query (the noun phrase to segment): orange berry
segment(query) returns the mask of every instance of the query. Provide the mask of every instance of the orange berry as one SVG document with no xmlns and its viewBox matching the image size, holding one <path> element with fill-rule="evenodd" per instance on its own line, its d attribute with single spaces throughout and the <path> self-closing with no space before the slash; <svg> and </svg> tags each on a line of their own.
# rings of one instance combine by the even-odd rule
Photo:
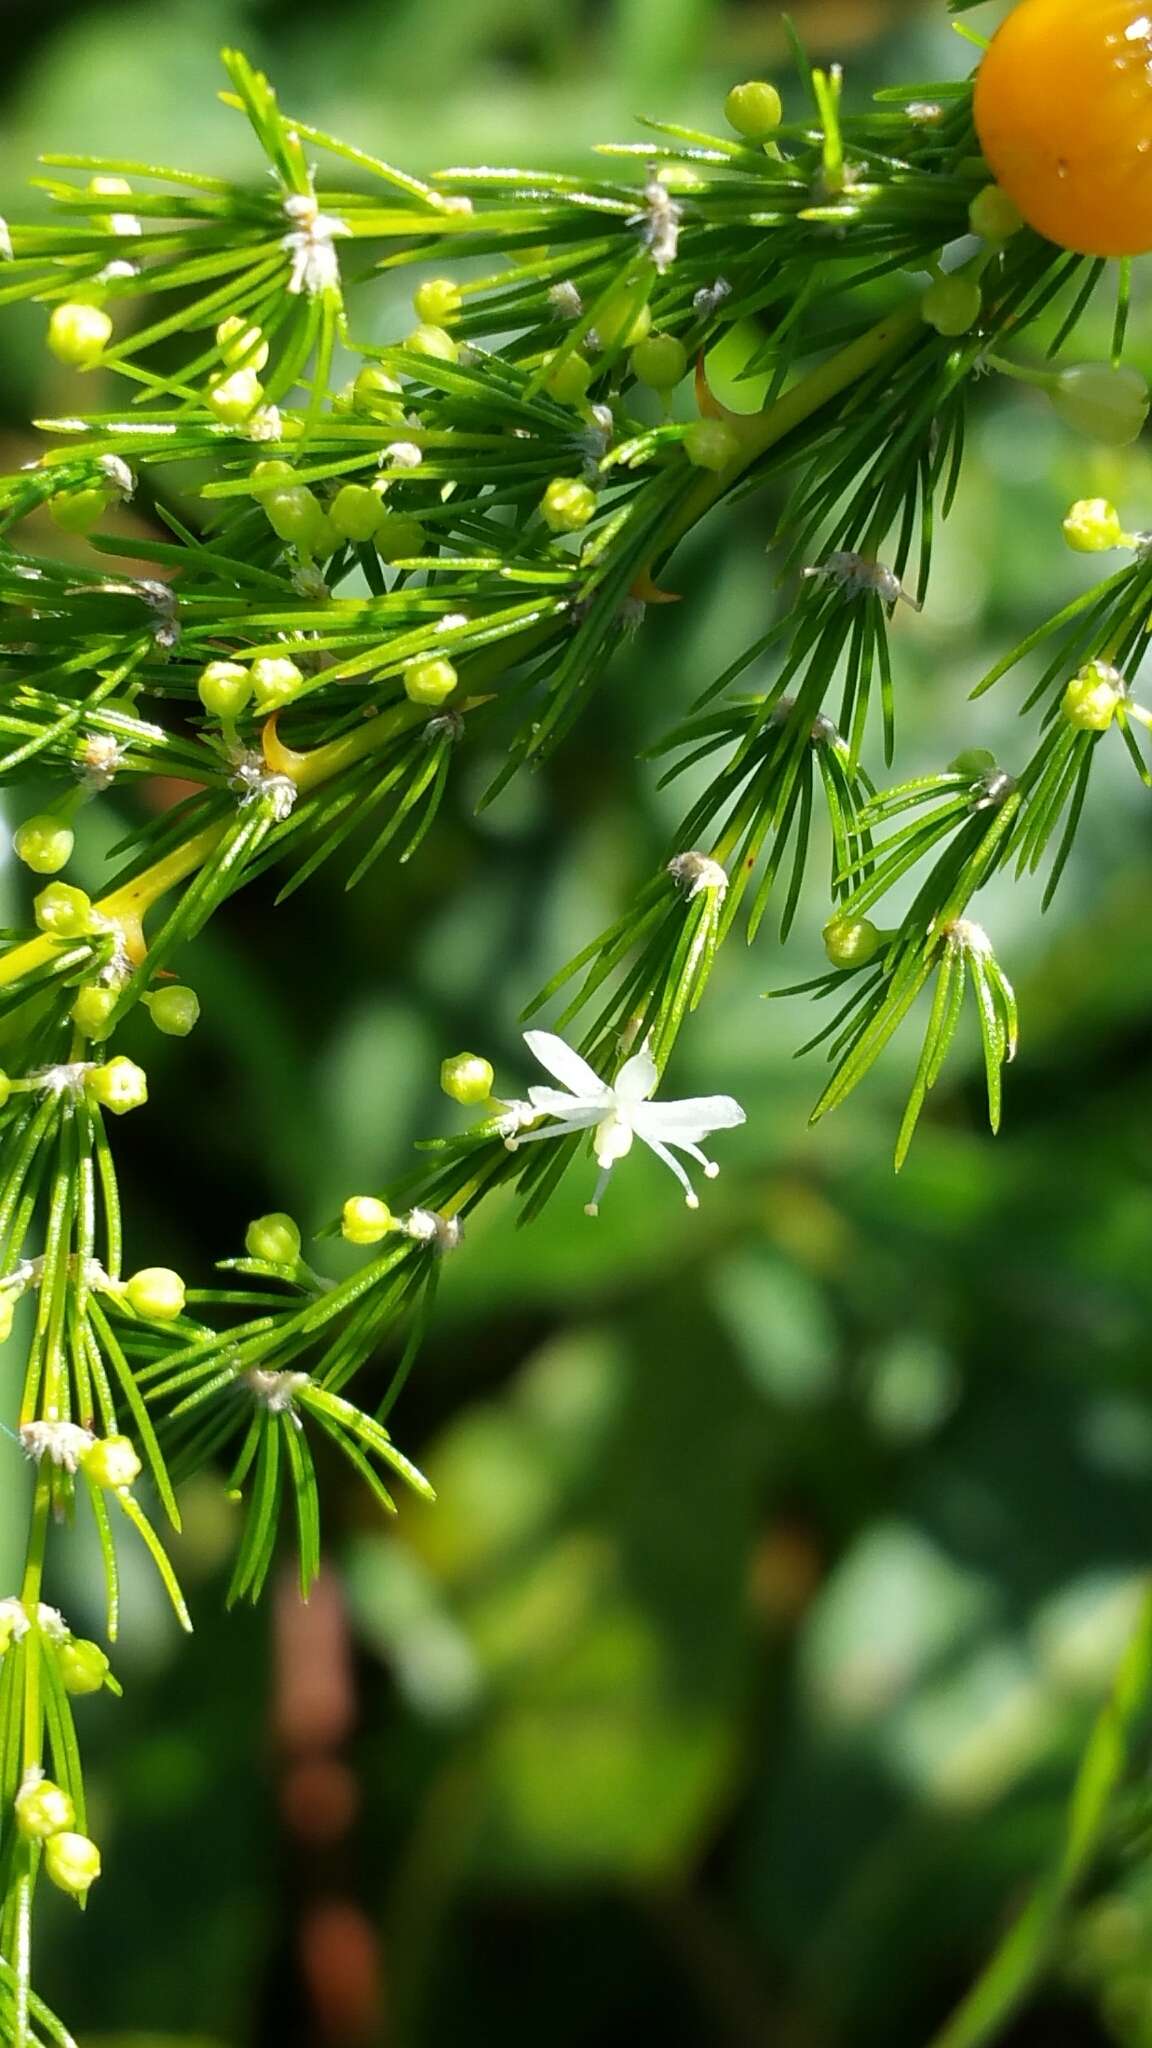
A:
<svg viewBox="0 0 1152 2048">
<path fill-rule="evenodd" d="M 975 80 L 974 116 L 982 151 L 999 185 L 1031 227 L 1063 248 L 1096 256 L 1115 257 L 1152 251 L 1152 16 L 1140 0 L 1022 0 L 994 37 Z"/>
</svg>

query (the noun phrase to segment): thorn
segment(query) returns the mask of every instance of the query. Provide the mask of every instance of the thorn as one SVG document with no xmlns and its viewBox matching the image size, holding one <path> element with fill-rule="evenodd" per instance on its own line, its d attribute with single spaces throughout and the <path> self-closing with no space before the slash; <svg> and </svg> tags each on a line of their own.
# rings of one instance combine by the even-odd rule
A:
<svg viewBox="0 0 1152 2048">
<path fill-rule="evenodd" d="M 630 596 L 645 604 L 668 604 L 682 601 L 682 594 L 669 592 L 660 589 L 652 580 L 649 570 L 645 567 L 637 576 L 630 587 Z"/>
<path fill-rule="evenodd" d="M 287 747 L 279 738 L 277 727 L 278 713 L 274 712 L 266 720 L 261 730 L 261 748 L 267 766 L 272 773 L 286 776 L 297 782 L 308 757 Z"/>
</svg>

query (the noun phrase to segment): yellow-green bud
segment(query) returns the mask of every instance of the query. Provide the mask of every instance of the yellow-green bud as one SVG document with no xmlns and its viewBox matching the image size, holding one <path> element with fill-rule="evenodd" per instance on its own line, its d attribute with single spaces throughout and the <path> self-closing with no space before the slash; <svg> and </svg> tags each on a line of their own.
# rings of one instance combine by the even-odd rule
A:
<svg viewBox="0 0 1152 2048">
<path fill-rule="evenodd" d="M 16 1792 L 14 1804 L 17 1829 L 26 1839 L 43 1841 L 72 1828 L 75 1818 L 74 1802 L 63 1788 L 51 1780 L 42 1777 L 27 1779 Z"/>
<path fill-rule="evenodd" d="M 1069 366 L 1054 376 L 1048 388 L 1052 405 L 1063 422 L 1110 446 L 1125 446 L 1138 438 L 1148 417 L 1150 401 L 1148 384 L 1142 373 L 1132 366 L 1098 363 Z"/>
<path fill-rule="evenodd" d="M 974 278 L 967 278 L 954 274 L 936 279 L 921 299 L 921 314 L 924 321 L 944 337 L 957 337 L 970 331 L 980 317 L 983 301 L 980 285 Z"/>
<path fill-rule="evenodd" d="M 298 693 L 304 679 L 297 665 L 289 657 L 265 656 L 252 662 L 250 673 L 256 709 L 259 713 L 267 713 L 289 702 Z"/>
<path fill-rule="evenodd" d="M 347 1241 L 357 1245 L 366 1246 L 379 1242 L 395 1225 L 390 1209 L 385 1203 L 371 1196 L 355 1196 L 348 1198 L 343 1207 L 341 1225 L 342 1235 Z"/>
<path fill-rule="evenodd" d="M 252 677 L 247 666 L 224 660 L 219 660 L 208 663 L 198 678 L 197 689 L 200 701 L 211 715 L 231 721 L 245 708 L 252 695 Z"/>
<path fill-rule="evenodd" d="M 1063 523 L 1063 533 L 1067 545 L 1076 552 L 1089 553 L 1103 552 L 1120 547 L 1124 537 L 1120 516 L 1114 505 L 1102 498 L 1079 500 L 1070 507 Z"/>
<path fill-rule="evenodd" d="M 550 355 L 544 381 L 546 391 L 561 404 L 575 406 L 584 400 L 593 375 L 592 367 L 585 357 L 574 352 L 555 360 Z"/>
<path fill-rule="evenodd" d="M 309 488 L 298 485 L 262 494 L 261 505 L 267 519 L 278 538 L 308 554 L 313 552 L 325 518 L 320 502 Z"/>
<path fill-rule="evenodd" d="M 121 1115 L 141 1106 L 148 1100 L 147 1076 L 135 1062 L 123 1055 L 116 1055 L 108 1062 L 93 1069 L 87 1078 L 87 1086 L 94 1099 L 113 1114 Z"/>
<path fill-rule="evenodd" d="M 1011 238 L 1021 230 L 1024 224 L 1022 215 L 1008 195 L 995 184 L 989 184 L 978 193 L 970 205 L 969 222 L 972 232 L 993 243 L 1001 243 Z"/>
<path fill-rule="evenodd" d="M 826 954 L 831 964 L 839 968 L 861 966 L 874 958 L 882 943 L 882 935 L 871 920 L 838 916 L 828 921 L 822 932 Z"/>
<path fill-rule="evenodd" d="M 261 497 L 267 492 L 274 492 L 293 486 L 296 476 L 296 470 L 290 462 L 277 458 L 268 458 L 257 462 L 253 467 L 250 478 L 250 488 L 256 496 Z"/>
<path fill-rule="evenodd" d="M 59 1889 L 76 1898 L 83 1898 L 101 1873 L 101 1856 L 96 1844 L 89 1838 L 79 1833 L 64 1831 L 49 1838 L 43 1850 L 44 1868 L 49 1878 Z"/>
<path fill-rule="evenodd" d="M 437 708 L 451 695 L 458 685 L 458 674 L 452 662 L 440 655 L 413 660 L 404 670 L 403 679 L 405 693 L 413 703 Z"/>
<path fill-rule="evenodd" d="M 631 367 L 634 375 L 641 382 L 661 391 L 672 389 L 682 381 L 688 369 L 688 355 L 683 345 L 676 337 L 669 335 L 652 335 L 641 342 L 631 351 Z"/>
<path fill-rule="evenodd" d="M 185 1285 L 181 1276 L 174 1270 L 159 1266 L 141 1269 L 131 1275 L 124 1286 L 124 1297 L 137 1314 L 149 1320 L 170 1322 L 180 1316 L 185 1308 Z"/>
<path fill-rule="evenodd" d="M 340 488 L 329 507 L 329 516 L 338 537 L 355 542 L 366 542 L 372 539 L 386 515 L 380 497 L 369 487 L 349 482 Z"/>
<path fill-rule="evenodd" d="M 108 313 L 99 307 L 81 302 L 67 302 L 54 308 L 50 318 L 47 337 L 49 349 L 63 364 L 82 369 L 90 368 L 98 361 L 113 331 L 113 323 Z"/>
<path fill-rule="evenodd" d="M 428 325 L 442 327 L 459 313 L 462 303 L 462 296 L 459 286 L 451 279 L 437 278 L 422 282 L 416 289 L 414 296 L 414 307 L 419 321 Z"/>
<path fill-rule="evenodd" d="M 366 364 L 359 371 L 353 383 L 353 398 L 358 408 L 383 421 L 398 422 L 404 418 L 404 409 L 401 396 L 402 388 L 398 380 L 380 364 Z"/>
<path fill-rule="evenodd" d="M 443 1060 L 440 1070 L 440 1085 L 445 1094 L 462 1105 L 473 1106 L 487 1101 L 491 1095 L 494 1082 L 494 1071 L 489 1061 L 468 1051 Z"/>
<path fill-rule="evenodd" d="M 458 347 L 451 335 L 441 325 L 430 323 L 421 323 L 407 336 L 404 344 L 409 350 L 431 358 L 454 363 L 458 356 Z"/>
<path fill-rule="evenodd" d="M 141 1461 L 131 1440 L 124 1435 L 114 1435 L 107 1438 L 99 1440 L 83 1453 L 80 1461 L 86 1474 L 99 1487 L 115 1490 L 131 1487 L 142 1471 Z"/>
<path fill-rule="evenodd" d="M 425 531 L 418 521 L 403 515 L 386 514 L 373 534 L 374 547 L 386 565 L 399 560 L 414 559 L 423 553 L 426 543 Z"/>
<path fill-rule="evenodd" d="M 53 521 L 62 531 L 74 534 L 86 534 L 94 530 L 102 520 L 109 504 L 108 493 L 97 487 L 86 487 L 80 489 L 58 493 L 50 499 L 48 510 Z"/>
<path fill-rule="evenodd" d="M 595 514 L 597 501 L 595 491 L 587 484 L 577 479 L 554 478 L 547 486 L 540 503 L 540 511 L 545 523 L 554 534 L 564 534 L 577 532 L 586 526 Z"/>
<path fill-rule="evenodd" d="M 236 370 L 212 384 L 207 394 L 207 404 L 220 422 L 227 426 L 241 425 L 259 408 L 264 396 L 263 388 L 254 369 L 245 368 Z"/>
<path fill-rule="evenodd" d="M 707 417 L 693 422 L 686 432 L 683 443 L 685 452 L 691 464 L 716 472 L 723 470 L 737 456 L 739 444 L 732 428 L 723 420 Z"/>
<path fill-rule="evenodd" d="M 261 328 L 237 314 L 223 320 L 216 329 L 216 342 L 225 363 L 230 369 L 244 368 L 259 373 L 266 365 L 269 358 L 269 344 Z"/>
<path fill-rule="evenodd" d="M 71 1017 L 77 1028 L 87 1039 L 100 1040 L 108 1036 L 108 1020 L 118 1001 L 118 990 L 96 984 L 91 984 L 80 989 L 71 1011 Z"/>
<path fill-rule="evenodd" d="M 4 1107 L 9 1099 L 12 1091 L 11 1079 L 5 1071 L 0 1070 L 0 1110 Z"/>
<path fill-rule="evenodd" d="M 13 848 L 18 858 L 33 872 L 44 874 L 57 874 L 67 863 L 73 851 L 74 835 L 70 827 L 53 814 L 36 814 L 24 822 L 16 831 L 13 838 Z"/>
<path fill-rule="evenodd" d="M 948 764 L 948 772 L 969 777 L 973 779 L 995 772 L 997 768 L 996 758 L 990 749 L 972 748 L 961 751 Z"/>
<path fill-rule="evenodd" d="M 1062 699 L 1062 713 L 1067 722 L 1077 730 L 1104 732 L 1111 726 L 1125 694 L 1124 680 L 1117 670 L 1102 662 L 1092 661 L 1068 683 Z"/>
<path fill-rule="evenodd" d="M 595 319 L 595 336 L 601 348 L 610 351 L 635 345 L 644 339 L 651 327 L 652 316 L 649 304 L 645 300 L 637 306 L 635 293 L 624 288 L 612 294 L 598 310 Z"/>
<path fill-rule="evenodd" d="M 194 990 L 184 985 L 164 986 L 145 998 L 153 1025 L 164 1035 L 182 1038 L 190 1034 L 195 1027 L 200 1015 L 200 1002 Z"/>
<path fill-rule="evenodd" d="M 110 1667 L 108 1657 L 94 1641 L 71 1638 L 55 1647 L 56 1662 L 64 1688 L 70 1695 L 79 1696 L 96 1693 L 104 1687 Z"/>
<path fill-rule="evenodd" d="M 92 903 L 86 892 L 72 885 L 55 882 L 50 884 L 34 898 L 33 911 L 36 924 L 40 930 L 53 937 L 69 939 L 84 935 L 91 929 Z"/>
<path fill-rule="evenodd" d="M 272 1212 L 252 1221 L 247 1228 L 245 1239 L 246 1250 L 251 1257 L 279 1266 L 293 1266 L 300 1257 L 302 1241 L 300 1229 L 294 1219 L 286 1212 Z"/>
<path fill-rule="evenodd" d="M 781 97 L 776 87 L 767 81 L 753 80 L 734 86 L 726 95 L 724 111 L 730 126 L 740 135 L 751 141 L 761 141 L 775 133 L 782 121 L 783 111 Z"/>
</svg>

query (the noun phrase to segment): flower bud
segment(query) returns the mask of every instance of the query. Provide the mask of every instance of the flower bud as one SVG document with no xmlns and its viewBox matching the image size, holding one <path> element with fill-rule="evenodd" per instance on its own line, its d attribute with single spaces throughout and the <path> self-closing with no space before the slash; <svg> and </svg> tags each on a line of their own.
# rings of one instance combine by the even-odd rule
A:
<svg viewBox="0 0 1152 2048">
<path fill-rule="evenodd" d="M 947 772 L 965 776 L 974 779 L 995 772 L 997 768 L 996 758 L 991 750 L 980 748 L 965 749 L 955 756 L 948 764 Z"/>
<path fill-rule="evenodd" d="M 51 813 L 35 815 L 24 822 L 16 831 L 13 838 L 13 848 L 18 858 L 33 872 L 43 874 L 56 874 L 66 865 L 73 851 L 74 835 L 69 826 Z"/>
<path fill-rule="evenodd" d="M 391 1211 L 385 1203 L 371 1196 L 355 1196 L 348 1199 L 343 1206 L 341 1229 L 345 1240 L 356 1245 L 365 1246 L 377 1243 L 395 1227 Z"/>
<path fill-rule="evenodd" d="M 356 407 L 377 419 L 391 423 L 404 420 L 404 409 L 401 396 L 402 388 L 398 380 L 379 364 L 366 364 L 361 369 L 353 382 L 353 396 Z"/>
<path fill-rule="evenodd" d="M 635 292 L 623 288 L 611 294 L 596 313 L 595 336 L 601 348 L 610 351 L 618 348 L 631 347 L 643 340 L 650 330 L 653 315 L 646 300 L 637 306 Z"/>
<path fill-rule="evenodd" d="M 118 990 L 97 984 L 90 984 L 80 989 L 70 1014 L 77 1029 L 87 1038 L 99 1041 L 108 1035 L 108 1020 L 118 1001 Z"/>
<path fill-rule="evenodd" d="M 921 314 L 924 321 L 944 337 L 956 337 L 969 332 L 979 319 L 983 302 L 980 284 L 973 278 L 951 275 L 936 279 L 921 299 Z"/>
<path fill-rule="evenodd" d="M 653 335 L 640 342 L 631 353 L 631 367 L 634 375 L 641 382 L 661 391 L 672 389 L 682 381 L 688 369 L 688 356 L 683 344 L 672 335 Z"/>
<path fill-rule="evenodd" d="M 4 1107 L 9 1099 L 12 1091 L 11 1079 L 5 1071 L 0 1070 L 0 1110 Z"/>
<path fill-rule="evenodd" d="M 1074 551 L 1088 554 L 1112 550 L 1120 546 L 1124 537 L 1119 512 L 1108 500 L 1099 498 L 1079 500 L 1071 506 L 1063 522 L 1063 532 L 1066 543 Z"/>
<path fill-rule="evenodd" d="M 427 357 L 453 363 L 457 360 L 458 346 L 446 329 L 439 325 L 430 323 L 421 323 L 406 337 L 404 345 L 410 350 Z"/>
<path fill-rule="evenodd" d="M 185 1284 L 179 1273 L 164 1267 L 150 1267 L 139 1270 L 128 1279 L 124 1287 L 124 1297 L 137 1314 L 149 1320 L 166 1322 L 178 1318 L 185 1308 Z"/>
<path fill-rule="evenodd" d="M 291 462 L 278 458 L 267 458 L 256 463 L 252 469 L 249 482 L 254 495 L 260 497 L 267 493 L 290 487 L 295 483 L 296 471 Z"/>
<path fill-rule="evenodd" d="M 278 538 L 308 554 L 313 552 L 325 518 L 324 511 L 314 493 L 304 485 L 264 493 L 261 498 L 262 508 L 269 523 Z"/>
<path fill-rule="evenodd" d="M 494 1082 L 494 1071 L 489 1061 L 468 1051 L 443 1060 L 440 1070 L 440 1085 L 444 1093 L 459 1104 L 473 1106 L 487 1101 L 491 1095 Z"/>
<path fill-rule="evenodd" d="M 47 337 L 49 349 L 62 363 L 81 369 L 90 368 L 98 361 L 113 332 L 112 318 L 102 308 L 80 302 L 67 302 L 55 307 L 50 318 Z"/>
<path fill-rule="evenodd" d="M 828 960 L 838 969 L 863 965 L 875 957 L 882 943 L 882 935 L 872 921 L 866 918 L 856 920 L 843 916 L 837 916 L 827 922 L 823 929 L 823 939 Z"/>
<path fill-rule="evenodd" d="M 736 132 L 750 141 L 761 141 L 775 133 L 781 123 L 783 112 L 781 97 L 775 86 L 766 81 L 756 80 L 737 85 L 730 90 L 725 99 L 725 117 Z"/>
<path fill-rule="evenodd" d="M 59 492 L 50 499 L 48 510 L 53 521 L 62 531 L 74 534 L 88 534 L 99 525 L 107 509 L 109 501 L 107 493 L 98 487 L 86 487 L 73 491 Z"/>
<path fill-rule="evenodd" d="M 374 491 L 363 485 L 348 482 L 338 491 L 329 508 L 329 516 L 338 537 L 355 542 L 366 542 L 371 539 L 386 516 L 381 500 Z"/>
<path fill-rule="evenodd" d="M 251 665 L 250 674 L 257 712 L 263 714 L 276 709 L 289 702 L 298 692 L 305 679 L 294 661 L 287 657 L 266 656 L 257 658 Z"/>
<path fill-rule="evenodd" d="M 414 295 L 414 308 L 420 321 L 429 325 L 442 327 L 459 313 L 462 303 L 462 296 L 459 286 L 452 280 L 443 277 L 424 281 L 417 288 Z"/>
<path fill-rule="evenodd" d="M 63 1891 L 76 1898 L 83 1898 L 101 1873 L 100 1851 L 91 1839 L 79 1833 L 66 1831 L 51 1836 L 44 1846 L 44 1868 L 51 1881 Z"/>
<path fill-rule="evenodd" d="M 693 465 L 716 472 L 723 470 L 737 455 L 740 446 L 731 427 L 723 420 L 706 417 L 693 422 L 685 434 L 683 446 L 688 459 Z"/>
<path fill-rule="evenodd" d="M 72 885 L 56 882 L 50 884 L 34 899 L 33 912 L 36 924 L 41 931 L 55 938 L 70 939 L 85 935 L 91 929 L 92 909 L 91 900 L 84 891 Z"/>
<path fill-rule="evenodd" d="M 1068 683 L 1062 699 L 1062 715 L 1076 730 L 1104 732 L 1110 727 L 1125 694 L 1124 680 L 1116 670 L 1105 663 L 1092 661 Z"/>
<path fill-rule="evenodd" d="M 969 224 L 972 232 L 993 243 L 1001 243 L 1011 238 L 1021 230 L 1024 224 L 1022 215 L 1008 195 L 995 184 L 988 184 L 976 196 L 969 207 Z"/>
<path fill-rule="evenodd" d="M 596 495 L 591 486 L 577 479 L 554 478 L 547 486 L 540 504 L 540 511 L 545 523 L 553 533 L 560 535 L 579 531 L 589 523 L 596 511 Z"/>
<path fill-rule="evenodd" d="M 400 560 L 414 559 L 423 553 L 426 543 L 425 531 L 418 521 L 403 515 L 386 514 L 373 534 L 374 545 L 382 560 L 387 564 Z"/>
<path fill-rule="evenodd" d="M 300 1257 L 302 1241 L 300 1229 L 294 1219 L 285 1212 L 273 1212 L 252 1221 L 247 1228 L 245 1239 L 246 1250 L 252 1257 L 277 1266 L 293 1266 Z"/>
<path fill-rule="evenodd" d="M 65 1691 L 75 1697 L 99 1692 L 105 1684 L 110 1669 L 108 1657 L 94 1641 L 71 1638 L 55 1646 L 54 1654 Z"/>
<path fill-rule="evenodd" d="M 1059 417 L 1067 424 L 1110 446 L 1126 446 L 1139 437 L 1148 416 L 1150 400 L 1148 384 L 1143 374 L 1132 366 L 1099 363 L 1069 366 L 1054 376 L 1048 390 L 1051 402 Z"/>
<path fill-rule="evenodd" d="M 131 1487 L 142 1471 L 141 1461 L 131 1440 L 124 1435 L 114 1435 L 98 1441 L 82 1454 L 80 1462 L 86 1474 L 100 1487 L 115 1490 Z"/>
<path fill-rule="evenodd" d="M 75 1820 L 75 1807 L 72 1799 L 62 1787 L 47 1778 L 29 1777 L 18 1789 L 14 1802 L 17 1829 L 25 1839 L 42 1841 L 72 1828 Z"/>
<path fill-rule="evenodd" d="M 264 396 L 263 388 L 254 369 L 244 368 L 235 370 L 231 374 L 212 383 L 207 394 L 207 404 L 220 422 L 228 426 L 239 426 L 249 419 L 261 404 Z"/>
<path fill-rule="evenodd" d="M 162 1034 L 179 1038 L 187 1037 L 195 1027 L 200 1015 L 200 1002 L 194 990 L 184 985 L 171 985 L 158 990 L 146 998 L 152 1023 Z"/>
<path fill-rule="evenodd" d="M 216 328 L 216 342 L 225 363 L 230 369 L 244 368 L 256 372 L 265 368 L 269 358 L 269 344 L 261 328 L 237 314 L 224 319 Z"/>
<path fill-rule="evenodd" d="M 106 1063 L 93 1069 L 87 1078 L 88 1090 L 97 1102 L 114 1114 L 120 1115 L 144 1105 L 148 1098 L 147 1078 L 143 1069 L 126 1056 L 118 1055 Z"/>
<path fill-rule="evenodd" d="M 550 355 L 543 386 L 559 404 L 577 406 L 584 400 L 593 375 L 592 366 L 583 355 L 574 352 L 555 360 Z"/>
<path fill-rule="evenodd" d="M 209 714 L 231 721 L 244 709 L 252 695 L 252 679 L 248 667 L 234 662 L 219 660 L 208 663 L 198 678 L 197 689 L 200 700 Z"/>
<path fill-rule="evenodd" d="M 446 657 L 426 657 L 410 662 L 405 669 L 403 679 L 405 693 L 413 703 L 434 707 L 441 705 L 456 689 L 459 679 L 454 665 Z"/>
</svg>

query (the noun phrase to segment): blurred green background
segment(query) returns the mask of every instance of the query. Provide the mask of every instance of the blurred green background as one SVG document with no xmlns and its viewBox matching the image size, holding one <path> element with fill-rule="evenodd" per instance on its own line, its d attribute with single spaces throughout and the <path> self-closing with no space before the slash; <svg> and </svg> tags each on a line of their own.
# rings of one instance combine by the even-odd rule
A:
<svg viewBox="0 0 1152 2048">
<path fill-rule="evenodd" d="M 82 1703 L 106 1873 L 86 1915 L 46 1903 L 40 1986 L 94 2048 L 454 2048 L 462 2041 L 589 2048 L 657 2039 L 669 2048 L 897 2048 L 925 2043 L 1055 1846 L 1072 1767 L 1124 1639 L 1152 1538 L 1150 1065 L 1152 861 L 1146 798 L 1116 744 L 1098 774 L 1075 861 L 1047 919 L 1036 888 L 996 887 L 979 910 L 1022 997 L 1025 1039 L 999 1143 L 984 1129 L 975 1046 L 951 1067 L 899 1182 L 889 1158 L 914 1046 L 902 1042 L 844 1112 L 808 1133 L 819 1069 L 791 1057 L 811 1026 L 804 1005 L 760 999 L 819 967 L 825 875 L 816 871 L 787 958 L 767 933 L 750 954 L 734 941 L 671 1072 L 675 1093 L 730 1089 L 750 1112 L 696 1218 L 646 1157 L 619 1174 L 596 1227 L 576 1170 L 528 1237 L 494 1204 L 448 1268 L 437 1328 L 397 1413 L 398 1434 L 441 1492 L 389 1530 L 329 1472 L 330 1575 L 305 1614 L 286 1583 L 258 1615 L 220 1613 L 235 1515 L 212 1480 L 190 1489 L 180 1561 L 199 1629 L 179 1642 L 135 1550 L 125 1551 L 124 1702 Z M 771 616 L 773 503 L 757 498 L 680 555 L 678 612 L 654 614 L 558 762 L 471 818 L 492 763 L 464 757 L 452 809 L 404 877 L 381 865 L 355 894 L 330 870 L 273 917 L 270 885 L 229 906 L 185 963 L 205 1013 L 192 1041 L 146 1040 L 154 1108 L 119 1128 L 134 1265 L 160 1259 L 202 1276 L 269 1206 L 319 1227 L 348 1192 L 384 1188 L 413 1142 L 459 1115 L 435 1091 L 439 1059 L 464 1045 L 492 1056 L 507 1093 L 528 1079 L 516 1013 L 558 963 L 602 928 L 652 868 L 682 801 L 634 758 Z M 728 83 L 784 70 L 782 35 L 769 0 L 388 0 L 382 5 L 166 0 L 165 6 L 47 0 L 8 18 L 0 96 L 0 211 L 15 214 L 38 148 L 125 151 L 244 177 L 256 161 L 240 122 L 217 103 L 217 45 L 236 40 L 272 71 L 288 107 L 420 171 L 451 161 L 579 162 L 641 110 L 715 126 Z M 899 772 L 939 766 L 963 743 L 1024 760 L 1017 682 L 970 706 L 966 692 L 991 658 L 1092 576 L 1060 543 L 1059 518 L 1072 496 L 1112 490 L 1130 527 L 1152 524 L 1152 469 L 1143 450 L 1102 458 L 1055 426 L 1040 399 L 987 385 L 927 614 L 898 618 Z M 1014 2042 L 1135 2047 L 1152 2041 L 1152 1903 L 1137 1809 Z M 813 0 L 795 12 L 816 53 L 845 61 L 851 92 L 968 67 L 939 0 Z M 66 387 L 40 345 L 41 315 L 10 313 L 0 327 L 0 431 L 6 469 L 34 452 L 25 422 Z M 0 1439 L 0 1591 L 13 1582 L 23 1514 L 20 1456 Z M 76 1627 L 99 1631 L 92 1562 L 79 1542 L 52 1592 Z M 96 883 L 120 826 L 110 800 L 85 814 L 80 880 Z M 380 333 L 399 332 L 400 302 L 381 299 Z M 7 923 L 19 884 L 0 872 Z M 1134 354 L 1152 370 L 1146 318 Z"/>
</svg>

